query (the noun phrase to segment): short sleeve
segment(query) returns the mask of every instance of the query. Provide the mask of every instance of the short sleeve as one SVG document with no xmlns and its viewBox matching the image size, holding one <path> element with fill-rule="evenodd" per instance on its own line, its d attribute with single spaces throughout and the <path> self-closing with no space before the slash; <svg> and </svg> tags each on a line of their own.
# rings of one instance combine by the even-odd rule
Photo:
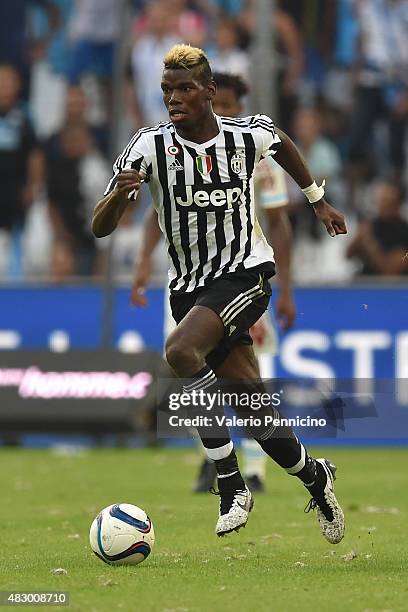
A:
<svg viewBox="0 0 408 612">
<path fill-rule="evenodd" d="M 144 133 L 139 130 L 130 141 L 116 160 L 113 166 L 113 175 L 108 184 L 104 194 L 105 196 L 112 191 L 115 187 L 118 175 L 124 170 L 132 168 L 144 174 L 148 177 L 150 170 L 148 142 Z"/>
<path fill-rule="evenodd" d="M 270 117 L 258 114 L 254 118 L 256 127 L 258 128 L 261 140 L 261 157 L 267 157 L 275 154 L 281 145 L 281 141 L 275 130 L 274 124 Z"/>
</svg>

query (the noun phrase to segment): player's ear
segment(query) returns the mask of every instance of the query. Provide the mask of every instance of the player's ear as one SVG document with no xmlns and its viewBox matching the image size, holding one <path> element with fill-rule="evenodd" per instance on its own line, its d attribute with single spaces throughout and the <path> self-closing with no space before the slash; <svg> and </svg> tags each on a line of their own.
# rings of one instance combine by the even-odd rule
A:
<svg viewBox="0 0 408 612">
<path fill-rule="evenodd" d="M 212 102 L 216 94 L 216 86 L 215 81 L 211 80 L 207 87 L 207 99 Z"/>
</svg>

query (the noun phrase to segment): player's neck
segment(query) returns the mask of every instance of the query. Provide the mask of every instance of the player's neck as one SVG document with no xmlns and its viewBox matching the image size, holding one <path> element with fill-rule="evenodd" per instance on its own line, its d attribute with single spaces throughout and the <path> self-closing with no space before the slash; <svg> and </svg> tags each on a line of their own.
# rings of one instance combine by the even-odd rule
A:
<svg viewBox="0 0 408 612">
<path fill-rule="evenodd" d="M 219 132 L 219 127 L 215 115 L 211 113 L 203 121 L 192 127 L 187 129 L 177 128 L 176 133 L 184 139 L 194 143 L 200 144 L 208 141 L 215 137 Z"/>
</svg>

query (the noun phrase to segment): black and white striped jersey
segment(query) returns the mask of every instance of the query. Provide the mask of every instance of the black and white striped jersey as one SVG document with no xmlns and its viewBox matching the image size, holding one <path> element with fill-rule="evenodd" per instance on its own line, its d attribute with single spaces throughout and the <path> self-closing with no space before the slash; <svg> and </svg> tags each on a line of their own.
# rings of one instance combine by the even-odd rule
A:
<svg viewBox="0 0 408 612">
<path fill-rule="evenodd" d="M 255 214 L 253 176 L 255 167 L 261 158 L 275 153 L 280 143 L 271 119 L 263 114 L 237 119 L 216 117 L 220 131 L 215 138 L 201 144 L 187 141 L 179 136 L 171 122 L 139 130 L 115 162 L 113 176 L 107 187 L 105 194 L 114 189 L 117 175 L 124 169 L 134 168 L 145 174 L 158 215 L 159 223 L 165 237 L 170 262 L 169 279 L 171 292 L 189 292 L 206 284 L 210 280 L 243 268 L 252 268 L 266 262 L 274 262 L 273 251 L 268 244 L 261 230 Z"/>
</svg>

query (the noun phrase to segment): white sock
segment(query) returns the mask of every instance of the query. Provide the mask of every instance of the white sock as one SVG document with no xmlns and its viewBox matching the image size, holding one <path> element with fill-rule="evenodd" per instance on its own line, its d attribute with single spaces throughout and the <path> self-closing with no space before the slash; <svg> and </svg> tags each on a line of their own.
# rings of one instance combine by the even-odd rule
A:
<svg viewBox="0 0 408 612">
<path fill-rule="evenodd" d="M 205 448 L 205 451 L 209 459 L 214 461 L 223 459 L 229 456 L 233 449 L 233 445 L 232 440 L 226 444 L 220 447 L 216 448 Z"/>
</svg>

